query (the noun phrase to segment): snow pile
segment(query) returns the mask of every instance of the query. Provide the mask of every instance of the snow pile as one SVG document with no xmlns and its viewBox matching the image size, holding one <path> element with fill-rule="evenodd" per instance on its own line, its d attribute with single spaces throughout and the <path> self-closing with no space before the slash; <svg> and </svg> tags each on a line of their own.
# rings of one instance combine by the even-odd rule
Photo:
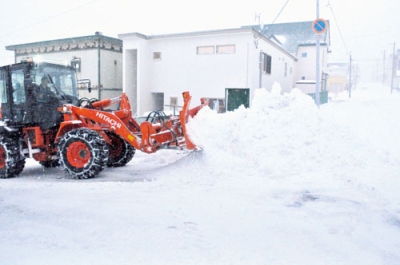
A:
<svg viewBox="0 0 400 265">
<path fill-rule="evenodd" d="M 319 121 L 318 112 L 311 98 L 306 96 L 299 91 L 295 91 L 281 96 L 279 86 L 270 92 L 264 89 L 257 90 L 252 105 L 252 109 L 246 109 L 242 106 L 237 110 L 223 114 L 218 114 L 210 109 L 204 109 L 189 123 L 190 133 L 196 143 L 203 147 L 206 158 L 212 163 L 221 167 L 229 167 L 235 171 L 244 168 L 246 173 L 255 168 L 259 175 L 259 169 L 265 174 L 285 174 L 287 170 L 292 167 L 302 166 L 300 162 L 304 145 L 311 145 L 317 132 L 312 131 L 317 127 Z"/>
<path fill-rule="evenodd" d="M 190 135 L 197 144 L 203 147 L 206 160 L 218 170 L 225 168 L 247 175 L 251 174 L 277 177 L 292 174 L 310 174 L 311 172 L 325 170 L 329 171 L 350 165 L 363 167 L 368 165 L 370 159 L 377 159 L 376 150 L 362 142 L 347 126 L 339 125 L 333 121 L 330 115 L 323 115 L 310 97 L 296 89 L 290 93 L 281 95 L 279 85 L 276 84 L 270 93 L 265 89 L 257 89 L 251 108 L 247 109 L 242 107 L 232 112 L 218 114 L 210 109 L 203 109 L 189 124 Z"/>
</svg>

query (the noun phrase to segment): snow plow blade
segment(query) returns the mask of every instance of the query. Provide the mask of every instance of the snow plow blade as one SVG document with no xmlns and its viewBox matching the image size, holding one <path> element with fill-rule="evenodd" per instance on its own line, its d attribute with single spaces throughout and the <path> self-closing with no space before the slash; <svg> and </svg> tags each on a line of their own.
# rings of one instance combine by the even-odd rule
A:
<svg viewBox="0 0 400 265">
<path fill-rule="evenodd" d="M 197 147 L 191 140 L 189 135 L 187 131 L 187 124 L 189 117 L 194 117 L 198 112 L 200 110 L 204 107 L 208 105 L 208 103 L 204 98 L 200 98 L 201 104 L 196 107 L 189 109 L 191 98 L 190 92 L 187 91 L 182 93 L 183 94 L 184 104 L 182 109 L 180 112 L 180 121 L 183 135 L 185 140 L 186 148 L 186 149 L 193 150 L 197 148 Z"/>
</svg>

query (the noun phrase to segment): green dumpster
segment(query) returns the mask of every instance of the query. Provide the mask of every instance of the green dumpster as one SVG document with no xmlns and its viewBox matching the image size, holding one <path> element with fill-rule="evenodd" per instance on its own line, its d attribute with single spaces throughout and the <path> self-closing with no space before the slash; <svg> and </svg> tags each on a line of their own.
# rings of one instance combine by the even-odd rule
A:
<svg viewBox="0 0 400 265">
<path fill-rule="evenodd" d="M 320 104 L 324 104 L 328 102 L 328 91 L 321 91 L 320 94 Z M 316 93 L 311 93 L 307 94 L 307 95 L 311 96 L 315 101 L 316 97 Z"/>
</svg>

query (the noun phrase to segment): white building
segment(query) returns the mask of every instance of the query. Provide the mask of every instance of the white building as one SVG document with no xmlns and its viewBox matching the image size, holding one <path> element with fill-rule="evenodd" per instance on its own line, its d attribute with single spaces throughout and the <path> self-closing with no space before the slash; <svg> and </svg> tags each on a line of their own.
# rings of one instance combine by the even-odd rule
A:
<svg viewBox="0 0 400 265">
<path fill-rule="evenodd" d="M 317 71 L 316 66 L 317 55 L 316 50 L 316 39 L 320 38 L 320 47 L 319 62 L 320 66 L 319 73 L 322 89 L 324 90 L 327 77 L 328 54 L 330 53 L 330 36 L 329 25 L 325 33 L 317 34 L 312 30 L 313 21 L 305 21 L 301 22 L 296 22 L 273 24 L 264 25 L 260 28 L 259 26 L 245 26 L 250 27 L 257 28 L 266 36 L 280 45 L 291 54 L 297 58 L 297 61 L 293 78 L 296 87 L 308 94 L 315 93 L 315 83 Z M 329 20 L 326 22 L 329 24 Z"/>
<path fill-rule="evenodd" d="M 270 89 L 275 82 L 280 83 L 285 92 L 289 92 L 295 84 L 294 72 L 296 57 L 287 51 L 280 45 L 251 27 L 243 28 L 195 32 L 176 34 L 147 36 L 139 33 L 120 34 L 119 38 L 123 39 L 123 86 L 130 99 L 133 113 L 139 116 L 151 110 L 173 110 L 173 106 L 181 106 L 183 102 L 181 92 L 190 91 L 192 95 L 192 106 L 199 105 L 201 96 L 209 99 L 210 106 L 221 111 L 234 109 L 243 104 L 248 107 L 255 89 L 262 87 Z"/>
</svg>

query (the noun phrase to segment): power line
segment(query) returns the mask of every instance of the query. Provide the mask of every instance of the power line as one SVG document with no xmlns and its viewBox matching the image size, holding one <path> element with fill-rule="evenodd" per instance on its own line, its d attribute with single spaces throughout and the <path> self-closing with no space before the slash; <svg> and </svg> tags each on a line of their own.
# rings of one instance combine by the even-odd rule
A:
<svg viewBox="0 0 400 265">
<path fill-rule="evenodd" d="M 347 47 L 346 43 L 344 39 L 341 31 L 337 21 L 336 16 L 333 10 L 332 5 L 331 5 L 329 0 L 328 1 L 328 5 L 332 13 L 334 20 L 334 21 L 339 32 L 339 34 L 341 38 L 343 44 L 347 53 L 349 53 L 349 51 Z"/>
<path fill-rule="evenodd" d="M 275 23 L 275 22 L 278 18 L 282 12 L 283 11 L 290 0 L 287 0 L 286 2 L 280 11 L 275 18 L 271 24 L 271 25 Z"/>
<path fill-rule="evenodd" d="M 7 56 L 0 56 L 0 59 L 9 58 L 14 58 L 14 55 L 11 55 Z"/>
<path fill-rule="evenodd" d="M 19 28 L 11 32 L 1 35 L 0 38 L 3 38 L 16 33 L 18 32 L 34 26 L 35 26 L 48 20 L 56 18 L 70 12 L 80 8 L 82 7 L 93 3 L 98 1 L 100 0 L 94 0 L 90 1 L 66 10 L 56 14 L 35 22 Z M 4 42 L 0 40 L 0 42 L 4 43 Z"/>
</svg>

